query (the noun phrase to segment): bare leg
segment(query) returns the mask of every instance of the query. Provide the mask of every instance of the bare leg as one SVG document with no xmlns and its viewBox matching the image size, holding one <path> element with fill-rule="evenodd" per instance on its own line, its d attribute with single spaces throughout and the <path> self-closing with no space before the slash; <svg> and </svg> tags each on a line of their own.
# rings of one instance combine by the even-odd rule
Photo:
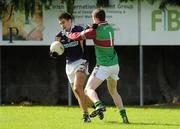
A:
<svg viewBox="0 0 180 129">
<path fill-rule="evenodd" d="M 118 108 L 123 121 L 123 123 L 128 124 L 129 123 L 128 118 L 126 114 L 126 112 L 123 105 L 122 99 L 118 92 L 117 91 L 117 81 L 115 80 L 107 80 L 107 84 L 109 92 L 112 97 L 115 104 Z"/>
<path fill-rule="evenodd" d="M 80 107 L 83 112 L 88 112 L 87 107 L 87 105 L 85 101 L 87 100 L 85 99 L 86 97 L 84 93 L 84 89 L 83 88 L 86 77 L 85 73 L 81 72 L 76 72 L 74 82 L 72 87 L 73 93 L 74 91 L 75 96 L 78 101 Z"/>
<path fill-rule="evenodd" d="M 95 90 L 96 90 L 96 88 L 100 86 L 100 84 L 104 81 L 97 78 L 96 77 L 91 75 L 90 78 L 89 78 L 85 88 L 85 92 L 94 104 L 95 105 L 95 109 L 90 115 L 90 117 L 94 117 L 98 115 L 101 120 L 105 117 L 104 116 L 103 112 L 106 110 L 102 103 L 99 99 L 97 94 Z"/>
<path fill-rule="evenodd" d="M 124 109 L 124 108 L 121 96 L 119 94 L 117 91 L 117 81 L 115 80 L 107 80 L 107 84 L 109 92 L 112 97 L 115 104 L 120 110 Z"/>
<path fill-rule="evenodd" d="M 90 78 L 89 78 L 85 88 L 85 92 L 88 97 L 90 98 L 93 103 L 97 103 L 95 102 L 99 101 L 98 95 L 97 94 L 95 90 L 96 90 L 96 88 L 100 86 L 100 84 L 104 81 L 97 78 L 94 76 L 90 76 Z"/>
</svg>

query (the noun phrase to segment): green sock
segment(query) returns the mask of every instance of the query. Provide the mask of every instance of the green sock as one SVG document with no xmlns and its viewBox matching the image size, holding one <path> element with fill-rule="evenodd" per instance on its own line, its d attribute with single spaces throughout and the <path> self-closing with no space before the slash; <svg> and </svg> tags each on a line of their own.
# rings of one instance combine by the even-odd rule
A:
<svg viewBox="0 0 180 129">
<path fill-rule="evenodd" d="M 94 105 L 96 106 L 94 107 L 102 106 L 102 102 L 101 101 L 97 101 Z"/>
<path fill-rule="evenodd" d="M 122 117 L 126 117 L 127 116 L 126 113 L 125 109 L 121 110 L 120 109 L 120 114 Z"/>
</svg>

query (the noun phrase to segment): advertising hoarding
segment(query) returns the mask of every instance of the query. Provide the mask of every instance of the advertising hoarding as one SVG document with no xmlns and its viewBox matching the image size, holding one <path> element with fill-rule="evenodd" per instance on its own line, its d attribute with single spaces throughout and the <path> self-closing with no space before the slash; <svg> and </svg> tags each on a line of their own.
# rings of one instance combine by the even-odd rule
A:
<svg viewBox="0 0 180 129">
<path fill-rule="evenodd" d="M 131 2 L 120 2 L 116 0 L 110 0 L 110 4 L 108 8 L 104 8 L 106 12 L 107 21 L 111 24 L 115 31 L 115 45 L 180 45 L 180 8 L 176 6 L 167 6 L 167 10 L 160 10 L 158 1 L 152 5 L 145 1 L 142 2 L 140 12 L 138 12 L 138 6 L 139 6 L 137 1 Z M 44 8 L 38 5 L 38 1 L 36 6 L 34 15 L 29 17 L 25 16 L 24 11 L 20 11 L 12 10 L 11 18 L 8 11 L 0 21 L 0 45 L 43 45 L 50 45 L 52 41 L 54 41 L 56 35 L 61 29 L 58 24 L 57 19 L 58 15 L 66 10 L 66 3 L 59 2 L 59 0 L 53 0 L 51 8 L 49 9 Z M 92 10 L 96 8 L 96 0 L 93 0 L 85 2 L 85 0 L 76 0 L 74 6 L 74 24 L 80 25 L 84 27 L 92 23 L 91 14 Z M 86 45 L 93 45 L 92 41 L 88 40 Z M 12 44 L 10 41 L 10 29 L 12 32 Z M 139 15 L 142 19 L 137 19 Z M 141 24 L 138 23 L 139 20 Z"/>
<path fill-rule="evenodd" d="M 140 5 L 142 5 L 141 12 L 141 45 L 180 45 L 180 8 L 176 6 L 167 6 L 167 9 L 163 10 L 160 10 L 159 7 L 159 3 L 152 5 L 145 1 Z"/>
<path fill-rule="evenodd" d="M 52 1 L 52 5 L 51 9 L 39 8 L 38 2 L 34 15 L 31 17 L 26 17 L 24 11 L 21 12 L 14 10 L 12 15 L 9 19 L 10 14 L 5 14 L 1 22 L 1 27 L 0 44 L 3 45 L 49 45 L 54 40 L 56 33 L 61 30 L 60 26 L 58 25 L 57 18 L 60 13 L 66 11 L 66 4 L 62 3 L 57 0 Z M 115 45 L 138 45 L 138 21 L 137 2 L 121 3 L 115 0 L 111 0 L 109 8 L 104 8 L 106 12 L 107 17 L 107 21 L 112 25 L 115 31 Z M 89 24 L 92 24 L 91 13 L 96 7 L 96 0 L 92 0 L 90 1 L 84 2 L 84 0 L 76 0 L 74 6 L 74 24 L 85 26 Z M 12 43 L 10 42 L 9 33 L 11 28 L 12 34 Z M 88 41 L 87 45 L 92 45 L 92 41 Z"/>
</svg>

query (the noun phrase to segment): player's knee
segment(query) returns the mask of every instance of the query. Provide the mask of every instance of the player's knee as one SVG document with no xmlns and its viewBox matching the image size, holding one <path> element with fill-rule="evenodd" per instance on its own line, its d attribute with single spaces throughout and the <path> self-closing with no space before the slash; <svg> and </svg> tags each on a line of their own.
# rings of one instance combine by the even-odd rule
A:
<svg viewBox="0 0 180 129">
<path fill-rule="evenodd" d="M 81 95 L 82 89 L 81 88 L 74 86 L 73 89 L 74 92 L 79 95 L 80 93 Z"/>
<path fill-rule="evenodd" d="M 112 90 L 109 90 L 110 95 L 113 96 L 117 94 L 117 91 L 114 89 L 110 89 Z"/>
</svg>

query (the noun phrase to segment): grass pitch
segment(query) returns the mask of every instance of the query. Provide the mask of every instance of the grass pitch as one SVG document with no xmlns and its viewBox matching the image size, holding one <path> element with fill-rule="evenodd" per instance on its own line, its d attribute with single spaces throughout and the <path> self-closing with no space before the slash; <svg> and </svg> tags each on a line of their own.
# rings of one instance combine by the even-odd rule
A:
<svg viewBox="0 0 180 129">
<path fill-rule="evenodd" d="M 0 106 L 0 129 L 180 129 L 180 107 L 141 107 L 126 107 L 127 113 L 129 118 L 130 124 L 127 125 L 123 124 L 118 111 L 115 107 L 107 107 L 107 111 L 105 113 L 105 117 L 103 120 L 99 120 L 99 118 L 93 118 L 91 123 L 83 123 L 81 119 L 82 115 L 79 108 L 77 107 L 54 106 Z M 90 107 L 90 113 L 92 110 Z"/>
</svg>

